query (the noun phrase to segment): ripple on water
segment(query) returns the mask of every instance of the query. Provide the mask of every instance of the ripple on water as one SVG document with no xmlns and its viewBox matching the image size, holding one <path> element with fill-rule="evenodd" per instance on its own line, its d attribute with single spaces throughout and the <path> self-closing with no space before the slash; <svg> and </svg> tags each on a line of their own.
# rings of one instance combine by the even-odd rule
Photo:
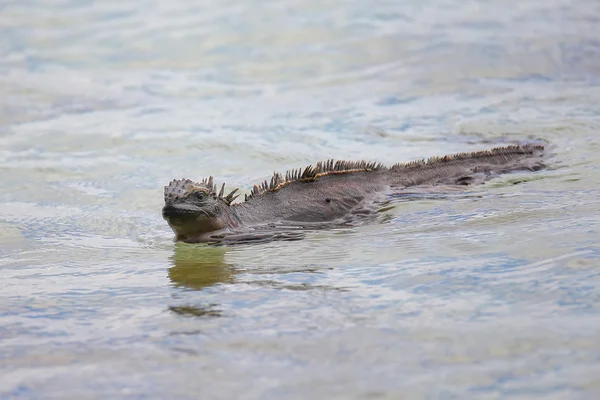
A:
<svg viewBox="0 0 600 400">
<path fill-rule="evenodd" d="M 597 42 L 598 2 L 588 1 L 386 2 L 284 1 L 256 4 L 232 0 L 224 3 L 172 1 L 137 4 L 124 2 L 19 2 L 2 7 L 0 23 L 4 27 L 0 58 L 0 275 L 1 398 L 149 397 L 170 398 L 225 397 L 229 398 L 384 397 L 533 397 L 595 398 L 600 374 L 598 324 L 598 154 L 599 55 Z M 396 199 L 374 222 L 354 227 L 307 232 L 304 240 L 229 247 L 177 244 L 160 214 L 163 186 L 172 178 L 200 179 L 208 175 L 244 191 L 273 173 L 331 158 L 395 162 L 543 139 L 552 154 L 549 170 L 505 176 L 467 193 Z"/>
</svg>

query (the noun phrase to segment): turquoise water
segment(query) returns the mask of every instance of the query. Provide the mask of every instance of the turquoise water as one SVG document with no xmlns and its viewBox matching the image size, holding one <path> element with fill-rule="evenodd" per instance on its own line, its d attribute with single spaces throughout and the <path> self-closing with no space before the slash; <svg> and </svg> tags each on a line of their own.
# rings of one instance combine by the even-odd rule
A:
<svg viewBox="0 0 600 400">
<path fill-rule="evenodd" d="M 0 4 L 0 393 L 1 399 L 68 398 L 278 399 L 283 398 L 594 398 L 600 395 L 600 232 L 600 110 L 600 5 L 594 1 L 310 1 L 175 1 L 167 2 L 24 1 Z M 162 187 L 174 178 L 203 179 L 207 174 L 244 192 L 276 170 L 300 167 L 327 158 L 377 160 L 386 164 L 534 139 L 550 142 L 551 168 L 540 172 L 506 175 L 472 191 L 469 195 L 400 202 L 370 225 L 309 233 L 305 241 L 213 248 L 172 243 L 172 233 L 161 217 Z"/>
</svg>

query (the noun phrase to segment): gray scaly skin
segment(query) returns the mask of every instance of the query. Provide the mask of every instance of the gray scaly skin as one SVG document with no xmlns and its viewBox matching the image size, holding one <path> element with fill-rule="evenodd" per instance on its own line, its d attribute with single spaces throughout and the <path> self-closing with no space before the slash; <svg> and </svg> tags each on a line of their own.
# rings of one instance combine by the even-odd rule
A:
<svg viewBox="0 0 600 400">
<path fill-rule="evenodd" d="M 200 182 L 195 182 L 188 179 L 173 180 L 165 187 L 164 196 L 165 204 L 162 211 L 163 216 L 175 233 L 175 240 L 192 243 L 203 242 L 215 242 L 240 232 L 249 232 L 255 227 L 271 224 L 285 223 L 298 225 L 338 221 L 346 217 L 372 210 L 374 205 L 381 204 L 393 193 L 407 193 L 413 190 L 420 193 L 439 193 L 474 184 L 482 183 L 498 174 L 521 170 L 535 171 L 543 168 L 544 147 L 539 145 L 525 145 L 503 147 L 471 153 L 464 153 L 394 165 L 390 168 L 378 163 L 328 160 L 302 169 L 288 171 L 284 176 L 276 172 L 270 180 L 255 186 L 244 202 L 235 203 L 237 189 L 224 196 L 224 183 L 218 193 L 212 176 Z"/>
</svg>

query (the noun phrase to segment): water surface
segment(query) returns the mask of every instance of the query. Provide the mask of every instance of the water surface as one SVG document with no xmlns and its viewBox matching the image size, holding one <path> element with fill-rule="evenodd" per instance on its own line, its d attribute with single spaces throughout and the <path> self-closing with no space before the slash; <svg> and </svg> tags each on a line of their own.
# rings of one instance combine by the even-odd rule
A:
<svg viewBox="0 0 600 400">
<path fill-rule="evenodd" d="M 34 1 L 9 2 L 0 7 L 0 313 L 0 393 L 2 398 L 225 398 L 594 398 L 600 394 L 600 290 L 599 286 L 600 114 L 600 7 L 596 1 L 294 1 Z M 553 154 L 548 171 L 506 175 L 463 196 L 400 202 L 370 225 L 310 233 L 304 241 L 221 248 L 176 244 L 160 213 L 163 186 L 173 178 L 201 179 L 208 175 L 246 192 L 274 171 L 300 167 L 327 158 L 376 160 L 391 163 L 536 139 L 546 140 Z"/>
</svg>

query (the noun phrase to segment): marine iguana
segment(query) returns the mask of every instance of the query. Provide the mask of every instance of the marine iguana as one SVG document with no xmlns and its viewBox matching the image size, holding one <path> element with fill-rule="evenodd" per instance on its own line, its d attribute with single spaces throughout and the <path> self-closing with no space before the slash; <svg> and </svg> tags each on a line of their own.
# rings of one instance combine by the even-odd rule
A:
<svg viewBox="0 0 600 400">
<path fill-rule="evenodd" d="M 534 171 L 543 168 L 544 147 L 540 145 L 529 145 L 500 147 L 489 150 L 456 154 L 397 164 L 387 167 L 377 162 L 329 160 L 281 174 L 276 171 L 270 180 L 254 186 L 244 202 L 232 203 L 239 195 L 236 189 L 224 195 L 225 183 L 218 192 L 212 176 L 197 182 L 187 179 L 173 179 L 164 189 L 164 206 L 161 213 L 176 235 L 175 240 L 192 243 L 203 242 L 219 242 L 237 235 L 247 239 L 257 227 L 281 224 L 303 225 L 339 221 L 348 216 L 364 213 L 376 213 L 373 207 L 384 202 L 390 195 L 408 193 L 414 188 L 422 193 L 441 192 L 483 182 L 501 173 L 522 170 Z"/>
</svg>

